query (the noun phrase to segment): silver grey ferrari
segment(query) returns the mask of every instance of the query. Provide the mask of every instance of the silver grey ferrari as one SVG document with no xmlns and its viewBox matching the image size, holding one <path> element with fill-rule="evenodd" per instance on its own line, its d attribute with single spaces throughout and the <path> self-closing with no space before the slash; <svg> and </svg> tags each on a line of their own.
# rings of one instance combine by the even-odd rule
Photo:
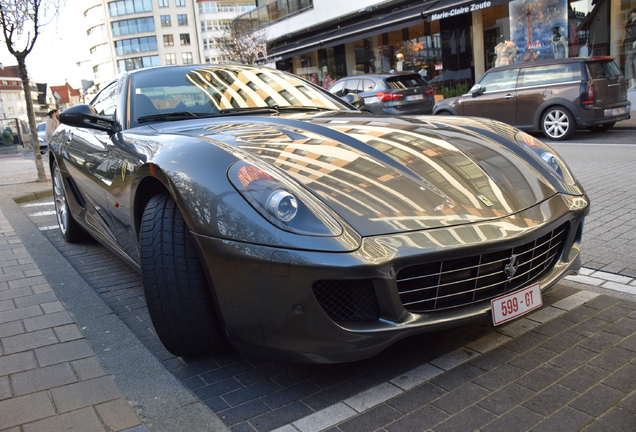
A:
<svg viewBox="0 0 636 432">
<path fill-rule="evenodd" d="M 261 67 L 225 65 L 155 67 L 123 73 L 101 90 L 90 104 L 74 106 L 60 114 L 61 123 L 49 146 L 57 218 L 62 236 L 71 243 L 90 234 L 141 272 L 148 309 L 159 338 L 170 352 L 184 356 L 212 353 L 232 347 L 246 353 L 295 361 L 340 362 L 366 358 L 409 336 L 491 318 L 493 325 L 502 325 L 542 305 L 542 293 L 566 275 L 578 272 L 584 216 L 589 212 L 589 199 L 560 156 L 543 142 L 526 133 L 496 121 L 463 117 L 377 116 L 359 111 L 361 100 L 351 96 L 347 102 L 292 74 Z"/>
</svg>

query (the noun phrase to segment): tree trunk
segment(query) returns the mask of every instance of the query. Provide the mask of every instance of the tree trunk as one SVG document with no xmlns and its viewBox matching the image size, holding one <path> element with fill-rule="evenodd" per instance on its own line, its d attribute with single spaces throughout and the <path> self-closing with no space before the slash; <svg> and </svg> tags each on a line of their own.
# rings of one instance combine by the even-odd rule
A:
<svg viewBox="0 0 636 432">
<path fill-rule="evenodd" d="M 37 182 L 48 182 L 42 159 L 33 108 L 33 104 L 29 79 L 25 62 L 25 56 L 14 55 L 17 59 L 19 72 L 23 87 L 26 100 L 26 106 L 33 150 L 35 157 L 35 162 L 38 178 Z"/>
</svg>

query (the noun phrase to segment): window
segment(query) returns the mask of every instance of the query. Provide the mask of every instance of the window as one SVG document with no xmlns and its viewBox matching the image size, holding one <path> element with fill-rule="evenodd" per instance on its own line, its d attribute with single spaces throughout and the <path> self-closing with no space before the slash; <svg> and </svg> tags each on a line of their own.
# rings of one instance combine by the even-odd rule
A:
<svg viewBox="0 0 636 432">
<path fill-rule="evenodd" d="M 112 31 L 114 36 L 121 36 L 129 34 L 144 32 L 148 32 L 155 31 L 154 19 L 151 17 L 144 18 L 134 19 L 128 20 L 116 21 L 111 24 Z"/>
<path fill-rule="evenodd" d="M 163 35 L 163 40 L 164 46 L 174 46 L 174 42 L 173 35 L 169 34 L 171 35 Z"/>
<path fill-rule="evenodd" d="M 345 88 L 344 95 L 352 93 L 355 94 L 359 93 L 358 89 L 360 84 L 360 80 L 358 79 L 355 79 L 351 80 L 347 80 L 345 83 Z"/>
<path fill-rule="evenodd" d="M 161 25 L 162 27 L 166 27 L 171 26 L 171 16 L 169 15 L 161 15 L 160 17 Z"/>
<path fill-rule="evenodd" d="M 169 7 L 169 0 L 159 0 L 159 6 L 160 8 L 164 8 Z"/>
<path fill-rule="evenodd" d="M 155 36 L 150 36 L 152 37 L 147 37 L 130 39 L 115 41 L 115 47 L 116 55 L 120 56 L 123 55 L 136 53 L 140 52 L 157 51 L 157 41 Z"/>
<path fill-rule="evenodd" d="M 11 93 L 7 93 L 5 96 L 7 101 L 13 100 L 12 99 Z"/>
<path fill-rule="evenodd" d="M 90 48 L 90 50 L 89 50 L 91 55 L 100 53 L 104 53 L 106 52 L 107 44 L 104 43 Z"/>
<path fill-rule="evenodd" d="M 167 53 L 169 54 L 165 54 L 165 59 L 166 65 L 175 65 L 176 63 L 176 54 L 172 53 Z"/>
<path fill-rule="evenodd" d="M 224 30 L 227 28 L 230 21 L 228 20 L 201 20 L 201 31 L 219 31 Z"/>
<path fill-rule="evenodd" d="M 180 41 L 181 45 L 190 45 L 190 35 L 188 34 L 180 34 Z"/>
<path fill-rule="evenodd" d="M 186 0 L 176 0 L 176 6 L 179 7 L 185 7 L 186 5 Z"/>
<path fill-rule="evenodd" d="M 19 106 L 17 112 L 18 110 L 18 114 L 22 114 L 24 110 L 23 111 L 23 107 Z"/>
<path fill-rule="evenodd" d="M 14 108 L 12 107 L 8 107 L 8 113 L 12 115 L 14 114 Z"/>
<path fill-rule="evenodd" d="M 152 0 L 120 0 L 108 3 L 109 8 L 109 12 L 111 17 L 129 14 L 144 12 L 152 12 Z"/>
<path fill-rule="evenodd" d="M 184 53 L 182 53 L 182 56 L 183 64 L 192 64 L 193 62 L 193 58 L 192 53 L 188 52 Z"/>
<path fill-rule="evenodd" d="M 116 110 L 117 94 L 117 82 L 113 82 L 101 91 L 96 97 L 91 104 L 95 109 L 98 115 L 107 116 L 113 118 Z"/>
<path fill-rule="evenodd" d="M 105 29 L 103 24 L 101 24 L 96 26 L 95 26 L 87 30 L 87 36 L 90 36 L 94 34 L 99 35 L 103 37 L 105 36 L 105 32 L 104 31 Z"/>
<path fill-rule="evenodd" d="M 479 83 L 481 86 L 484 92 L 489 92 L 515 89 L 519 69 L 512 69 L 514 70 L 509 70 L 487 73 Z"/>
<path fill-rule="evenodd" d="M 118 61 L 118 72 L 121 73 L 122 72 L 160 65 L 159 56 L 155 55 L 153 56 L 148 56 L 132 58 Z"/>
<path fill-rule="evenodd" d="M 188 24 L 187 14 L 178 14 L 177 17 L 177 21 L 179 26 L 187 26 Z"/>
<path fill-rule="evenodd" d="M 575 78 L 580 80 L 580 68 L 579 64 L 566 64 L 562 65 L 554 65 L 542 67 L 530 67 L 521 69 L 519 87 L 524 87 L 573 81 Z"/>
</svg>

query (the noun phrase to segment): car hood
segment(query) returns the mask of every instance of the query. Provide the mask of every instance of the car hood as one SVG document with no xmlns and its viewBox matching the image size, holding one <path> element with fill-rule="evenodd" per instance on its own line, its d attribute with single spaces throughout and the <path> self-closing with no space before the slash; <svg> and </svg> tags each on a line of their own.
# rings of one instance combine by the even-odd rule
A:
<svg viewBox="0 0 636 432">
<path fill-rule="evenodd" d="M 289 176 L 317 196 L 363 236 L 445 227 L 506 217 L 531 207 L 558 192 L 528 161 L 533 158 L 515 142 L 516 129 L 502 123 L 461 118 L 411 117 L 394 118 L 345 113 L 336 114 L 265 117 L 242 117 L 200 127 L 180 128 L 173 124 L 152 125 L 159 132 L 195 135 L 226 146 L 246 159 L 256 158 L 268 162 L 279 174 Z"/>
</svg>

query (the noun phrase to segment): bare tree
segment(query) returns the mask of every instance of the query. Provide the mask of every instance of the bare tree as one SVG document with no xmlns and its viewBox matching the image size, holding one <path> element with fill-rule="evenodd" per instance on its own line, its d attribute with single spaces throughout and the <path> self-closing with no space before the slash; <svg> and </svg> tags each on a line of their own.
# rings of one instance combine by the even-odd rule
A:
<svg viewBox="0 0 636 432">
<path fill-rule="evenodd" d="M 39 182 L 47 181 L 40 150 L 31 94 L 30 82 L 25 61 L 27 56 L 31 52 L 40 33 L 42 25 L 41 21 L 44 16 L 58 16 L 61 0 L 0 0 L 0 23 L 6 45 L 9 51 L 17 60 L 19 74 L 22 82 L 25 98 L 32 144 L 34 149 L 36 166 Z"/>
<path fill-rule="evenodd" d="M 225 24 L 221 37 L 217 39 L 222 54 L 225 61 L 234 63 L 254 65 L 261 61 L 265 61 L 267 56 L 266 39 L 265 31 L 259 28 L 257 21 L 246 17 L 239 17 Z"/>
</svg>

